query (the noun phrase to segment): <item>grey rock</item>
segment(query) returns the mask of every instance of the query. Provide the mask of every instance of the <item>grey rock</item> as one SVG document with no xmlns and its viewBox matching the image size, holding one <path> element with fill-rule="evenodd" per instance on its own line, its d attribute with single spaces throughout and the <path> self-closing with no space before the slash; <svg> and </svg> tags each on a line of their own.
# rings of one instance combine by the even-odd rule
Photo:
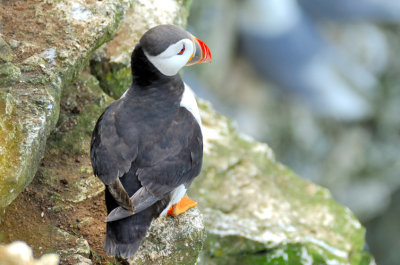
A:
<svg viewBox="0 0 400 265">
<path fill-rule="evenodd" d="M 207 103 L 200 101 L 204 140 L 205 158 L 201 175 L 195 180 L 189 192 L 191 197 L 196 199 L 205 217 L 207 236 L 204 255 L 201 264 L 258 264 L 286 264 L 290 262 L 297 264 L 323 263 L 342 264 L 363 264 L 373 262 L 373 258 L 363 251 L 365 230 L 350 210 L 336 203 L 328 190 L 300 178 L 283 165 L 276 161 L 272 150 L 265 144 L 257 142 L 236 130 L 228 119 L 216 113 Z"/>
<path fill-rule="evenodd" d="M 76 265 L 91 265 L 93 264 L 91 260 L 80 255 L 72 255 L 69 259 L 69 261 L 74 262 L 73 264 Z"/>
<path fill-rule="evenodd" d="M 20 62 L 12 57 L 12 50 L 5 41 L 9 41 L 5 38 L 0 40 L 1 53 L 1 60 L 9 62 L 1 66 L 0 86 L 13 86 L 10 90 L 0 89 L 0 140 L 2 148 L 0 150 L 0 209 L 4 209 L 31 181 L 37 169 L 38 164 L 43 155 L 45 145 L 47 137 L 54 128 L 58 118 L 61 90 L 71 82 L 82 70 L 94 50 L 105 42 L 111 39 L 119 25 L 125 13 L 130 7 L 133 1 L 122 0 L 85 2 L 84 1 L 57 1 L 35 2 L 33 7 L 37 11 L 35 18 L 50 25 L 43 25 L 43 34 L 51 36 L 57 36 L 57 44 L 53 47 L 51 41 L 44 47 L 36 43 L 27 43 L 23 41 L 15 47 L 15 51 L 22 54 L 33 53 L 30 58 Z M 57 47 L 64 47 L 59 52 Z M 46 8 L 41 7 L 46 4 Z M 62 35 L 59 30 L 63 31 Z"/>
<path fill-rule="evenodd" d="M 21 73 L 20 69 L 11 63 L 9 62 L 8 62 L 1 65 L 0 66 L 0 87 L 4 87 L 11 86 L 18 82 L 21 75 Z"/>
<path fill-rule="evenodd" d="M 188 265 L 195 264 L 199 256 L 202 249 L 205 238 L 205 230 L 201 213 L 197 208 L 193 208 L 176 218 L 170 217 L 160 217 L 153 221 L 148 233 L 137 253 L 133 258 L 129 259 L 129 264 L 153 264 L 168 265 L 183 264 Z"/>
<path fill-rule="evenodd" d="M 9 62 L 11 62 L 15 57 L 15 56 L 12 51 L 12 50 L 5 40 L 0 36 L 0 63 Z"/>
<path fill-rule="evenodd" d="M 80 255 L 84 257 L 88 258 L 90 254 L 90 248 L 88 243 L 84 238 L 80 238 L 70 234 L 67 232 L 59 228 L 55 227 L 54 228 L 55 233 L 55 237 L 58 237 L 58 240 L 66 242 L 73 242 L 70 244 L 75 246 L 75 247 L 68 249 L 62 249 L 57 251 L 59 255 L 67 256 L 71 256 Z"/>
</svg>

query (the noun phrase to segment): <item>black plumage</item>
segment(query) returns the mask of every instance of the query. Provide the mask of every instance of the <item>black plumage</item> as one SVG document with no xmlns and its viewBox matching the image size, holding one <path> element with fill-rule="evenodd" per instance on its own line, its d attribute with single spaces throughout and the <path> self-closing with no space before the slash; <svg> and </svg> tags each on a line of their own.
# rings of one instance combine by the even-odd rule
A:
<svg viewBox="0 0 400 265">
<path fill-rule="evenodd" d="M 203 149 L 202 136 L 200 125 L 189 111 L 180 105 L 185 86 L 179 75 L 166 76 L 153 66 L 145 55 L 143 45 L 154 53 L 163 51 L 169 44 L 189 36 L 185 31 L 180 29 L 179 31 L 173 30 L 174 34 L 162 43 L 151 45 L 152 36 L 142 39 L 133 51 L 131 64 L 133 80 L 131 85 L 125 95 L 108 106 L 97 122 L 93 132 L 91 146 L 91 159 L 94 172 L 107 186 L 105 196 L 108 215 L 113 210 L 120 206 L 129 211 L 134 211 L 133 215 L 128 213 L 126 218 L 107 222 L 107 229 L 105 243 L 105 250 L 110 255 L 118 255 L 125 258 L 132 256 L 138 249 L 153 219 L 159 216 L 161 212 L 165 209 L 170 201 L 172 192 L 181 185 L 188 188 L 201 169 Z M 116 196 L 112 188 L 118 179 L 129 197 L 135 194 L 132 205 L 127 205 L 123 190 L 120 200 Z"/>
</svg>

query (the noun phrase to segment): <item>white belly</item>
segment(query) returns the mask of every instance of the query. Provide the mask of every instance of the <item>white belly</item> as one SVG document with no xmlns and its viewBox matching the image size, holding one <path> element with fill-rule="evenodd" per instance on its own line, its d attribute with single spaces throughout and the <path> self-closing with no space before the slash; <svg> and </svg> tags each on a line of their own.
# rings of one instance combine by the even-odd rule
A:
<svg viewBox="0 0 400 265">
<path fill-rule="evenodd" d="M 185 85 L 185 89 L 181 99 L 180 106 L 185 108 L 191 113 L 198 123 L 201 129 L 202 126 L 201 123 L 200 113 L 195 99 L 194 94 L 190 87 L 186 84 Z M 186 190 L 185 186 L 182 184 L 176 188 L 171 194 L 170 201 L 166 208 L 164 209 L 160 215 L 160 216 L 164 216 L 166 215 L 169 208 L 174 204 L 178 203 L 185 194 Z"/>
<path fill-rule="evenodd" d="M 185 87 L 180 104 L 180 106 L 185 108 L 191 113 L 198 123 L 201 129 L 201 126 L 202 128 L 200 113 L 198 108 L 197 103 L 195 99 L 194 94 L 191 88 L 185 83 Z"/>
<path fill-rule="evenodd" d="M 160 215 L 160 216 L 164 216 L 166 215 L 169 208 L 174 204 L 178 203 L 185 194 L 186 193 L 186 189 L 184 185 L 185 184 L 181 184 L 181 185 L 174 189 L 176 190 L 172 191 L 169 204 L 167 206 L 162 212 Z"/>
</svg>

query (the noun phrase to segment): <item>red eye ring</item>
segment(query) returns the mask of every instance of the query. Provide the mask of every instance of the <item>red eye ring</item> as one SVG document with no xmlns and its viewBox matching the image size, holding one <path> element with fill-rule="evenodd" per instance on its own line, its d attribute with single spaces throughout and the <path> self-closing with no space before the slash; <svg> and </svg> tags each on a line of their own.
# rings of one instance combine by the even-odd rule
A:
<svg viewBox="0 0 400 265">
<path fill-rule="evenodd" d="M 176 54 L 181 55 L 185 52 L 185 46 L 183 43 L 183 47 L 179 53 Z"/>
</svg>

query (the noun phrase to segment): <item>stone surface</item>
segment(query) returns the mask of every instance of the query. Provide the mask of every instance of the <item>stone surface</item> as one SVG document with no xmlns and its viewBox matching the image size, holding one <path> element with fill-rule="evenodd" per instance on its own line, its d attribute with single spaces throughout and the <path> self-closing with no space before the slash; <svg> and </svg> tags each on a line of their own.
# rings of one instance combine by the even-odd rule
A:
<svg viewBox="0 0 400 265">
<path fill-rule="evenodd" d="M 226 118 L 214 112 L 208 104 L 201 102 L 205 155 L 205 159 L 201 175 L 195 180 L 188 194 L 198 201 L 205 218 L 206 228 L 208 234 L 202 264 L 285 264 L 292 262 L 296 264 L 310 264 L 311 261 L 319 264 L 373 264 L 373 259 L 363 251 L 365 230 L 350 210 L 335 202 L 328 190 L 300 178 L 284 166 L 275 160 L 272 150 L 267 146 L 239 133 Z"/>
<path fill-rule="evenodd" d="M 62 249 L 57 249 L 57 254 L 62 258 L 61 262 L 68 262 L 68 264 L 85 265 L 91 265 L 92 263 L 89 258 L 90 254 L 90 248 L 87 240 L 82 237 L 75 235 L 71 234 L 66 231 L 56 227 L 49 227 L 52 234 L 54 241 L 62 242 L 71 247 Z"/>
<path fill-rule="evenodd" d="M 0 87 L 4 87 L 14 85 L 19 79 L 21 75 L 21 73 L 20 69 L 11 63 L 8 62 L 1 65 L 0 66 Z"/>
<path fill-rule="evenodd" d="M 32 250 L 25 242 L 19 241 L 14 242 L 7 245 L 0 245 L 0 265 L 22 265 L 20 264 L 29 265 L 57 265 L 59 262 L 59 257 L 55 254 L 48 254 L 44 255 L 37 260 L 33 258 Z"/>
<path fill-rule="evenodd" d="M 8 43 L 4 41 L 4 39 L 0 37 L 0 63 L 9 62 L 13 60 L 15 56 L 12 51 L 12 50 L 8 44 Z"/>
<path fill-rule="evenodd" d="M 60 117 L 55 130 L 48 139 L 45 156 L 41 164 L 33 182 L 11 205 L 7 210 L 4 221 L 0 226 L 0 234 L 4 241 L 23 240 L 29 243 L 34 249 L 36 255 L 55 251 L 60 257 L 61 264 L 93 264 L 89 258 L 91 254 L 88 242 L 80 230 L 87 229 L 87 225 L 95 226 L 87 216 L 96 215 L 99 211 L 105 213 L 105 207 L 101 204 L 103 196 L 98 199 L 100 194 L 104 191 L 104 186 L 98 178 L 94 177 L 90 166 L 89 151 L 91 134 L 97 118 L 112 100 L 100 89 L 97 79 L 84 72 L 73 84 L 64 88 L 62 92 L 60 108 Z M 100 201 L 93 203 L 102 209 L 95 211 L 87 209 L 77 212 L 81 205 L 95 198 Z M 103 222 L 105 216 L 101 216 L 98 220 L 101 226 L 97 228 L 98 240 L 102 241 L 101 227 L 105 226 Z M 79 217 L 71 217 L 75 213 Z"/>
<path fill-rule="evenodd" d="M 61 101 L 61 110 L 55 132 L 49 138 L 46 150 L 51 156 L 64 160 L 64 157 L 82 156 L 86 157 L 85 161 L 89 159 L 90 142 L 92 131 L 98 118 L 104 110 L 113 100 L 100 89 L 98 81 L 94 77 L 87 73 L 82 73 L 74 83 L 63 90 Z M 63 166 L 58 164 L 54 167 L 41 168 L 39 172 L 50 186 L 58 185 L 60 181 L 54 181 L 54 178 L 70 177 L 70 189 L 68 193 L 63 194 L 61 198 L 55 197 L 56 205 L 52 209 L 70 209 L 75 205 L 88 199 L 97 196 L 104 191 L 104 186 L 99 179 L 92 174 L 92 170 L 90 164 L 82 164 L 78 163 L 79 167 L 68 173 L 70 174 L 58 173 L 63 168 L 56 168 Z M 79 176 L 76 178 L 71 178 L 74 174 Z"/>
<path fill-rule="evenodd" d="M 0 67 L 0 114 L 0 209 L 4 209 L 24 188 L 32 179 L 37 169 L 38 164 L 43 155 L 46 139 L 56 123 L 58 117 L 61 89 L 71 82 L 82 70 L 94 50 L 106 41 L 110 39 L 133 1 L 122 0 L 92 1 L 32 1 L 21 4 L 0 2 L 0 8 L 5 12 L 2 22 L 2 34 L 0 44 L 0 62 L 5 61 Z M 19 29 L 16 35 L 12 30 L 12 25 L 5 23 L 17 23 L 13 19 L 17 14 L 25 17 L 24 24 L 18 25 Z"/>
<path fill-rule="evenodd" d="M 202 216 L 198 208 L 193 208 L 176 218 L 168 217 L 160 217 L 153 222 L 145 239 L 137 254 L 129 260 L 130 264 L 142 265 L 149 264 L 172 265 L 178 264 L 187 265 L 195 264 L 199 256 L 202 249 L 205 238 L 205 231 Z"/>
<path fill-rule="evenodd" d="M 104 91 L 115 98 L 119 98 L 130 85 L 131 81 L 130 60 L 131 53 L 134 47 L 137 43 L 142 35 L 149 29 L 160 24 L 175 24 L 182 27 L 185 27 L 190 5 L 192 1 L 188 0 L 137 0 L 130 11 L 127 13 L 126 17 L 120 27 L 113 40 L 105 45 L 96 55 L 91 62 L 92 73 L 98 78 Z"/>
</svg>

